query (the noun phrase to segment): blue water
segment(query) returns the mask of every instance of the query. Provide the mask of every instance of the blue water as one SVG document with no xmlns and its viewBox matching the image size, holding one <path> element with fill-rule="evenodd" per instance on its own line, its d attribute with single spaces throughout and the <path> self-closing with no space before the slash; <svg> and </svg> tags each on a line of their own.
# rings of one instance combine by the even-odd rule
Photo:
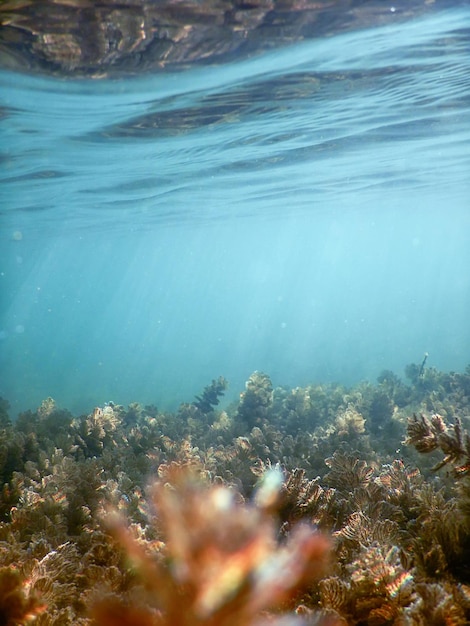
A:
<svg viewBox="0 0 470 626">
<path fill-rule="evenodd" d="M 152 403 L 169 410 L 192 397 L 219 374 L 230 380 L 229 399 L 237 396 L 255 369 L 267 372 L 275 384 L 293 386 L 332 381 L 348 384 L 374 379 L 385 368 L 402 375 L 405 365 L 429 355 L 428 364 L 446 370 L 462 370 L 470 361 L 470 7 L 448 9 L 400 23 L 300 43 L 244 60 L 130 79 L 76 81 L 2 72 L 0 262 L 0 394 L 10 401 L 13 413 L 36 406 L 47 396 L 77 413 L 107 401 Z"/>
</svg>

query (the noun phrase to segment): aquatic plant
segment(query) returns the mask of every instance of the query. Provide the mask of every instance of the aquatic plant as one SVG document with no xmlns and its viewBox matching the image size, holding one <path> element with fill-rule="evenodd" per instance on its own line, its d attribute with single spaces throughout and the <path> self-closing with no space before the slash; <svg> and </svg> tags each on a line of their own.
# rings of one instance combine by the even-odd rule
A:
<svg viewBox="0 0 470 626">
<path fill-rule="evenodd" d="M 329 385 L 310 385 L 304 388 L 298 387 L 291 389 L 280 387 L 275 388 L 273 392 L 273 405 L 269 412 L 270 422 L 277 425 L 290 434 L 295 435 L 298 431 L 311 432 L 318 426 L 327 424 L 332 418 L 345 404 L 346 388 L 336 384 Z"/>
<path fill-rule="evenodd" d="M 0 623 L 3 626 L 20 626 L 31 620 L 45 610 L 45 606 L 38 598 L 34 592 L 30 593 L 28 584 L 17 569 L 13 567 L 0 567 Z"/>
<path fill-rule="evenodd" d="M 245 390 L 240 396 L 240 400 L 237 412 L 237 417 L 245 422 L 249 428 L 259 424 L 267 415 L 273 403 L 273 387 L 269 376 L 261 372 L 255 371 L 249 378 L 245 386 Z"/>
<path fill-rule="evenodd" d="M 414 447 L 419 453 L 424 454 L 440 451 L 444 456 L 431 469 L 436 472 L 446 466 L 451 466 L 451 476 L 455 479 L 454 498 L 445 500 L 441 494 L 440 499 L 428 503 L 428 513 L 422 523 L 427 536 L 433 537 L 432 546 L 423 551 L 417 549 L 416 553 L 422 567 L 428 574 L 440 577 L 448 573 L 467 583 L 470 583 L 470 564 L 468 560 L 470 545 L 470 435 L 463 427 L 460 418 L 455 418 L 454 424 L 448 425 L 442 416 L 435 414 L 428 417 L 423 414 L 418 416 L 414 414 L 408 421 L 406 443 Z M 420 544 L 419 538 L 415 543 Z"/>
<path fill-rule="evenodd" d="M 331 469 L 325 476 L 325 480 L 328 484 L 344 493 L 350 492 L 359 487 L 364 487 L 369 485 L 374 471 L 373 468 L 367 465 L 366 461 L 358 459 L 354 454 L 347 454 L 340 452 L 336 452 L 333 456 L 325 460 L 326 465 Z"/>
<path fill-rule="evenodd" d="M 119 425 L 122 418 L 118 409 L 116 411 L 114 405 L 106 405 L 104 408 L 96 407 L 91 414 L 75 423 L 76 440 L 87 456 L 95 456 L 101 453 L 105 448 L 117 445 L 116 437 Z"/>
<path fill-rule="evenodd" d="M 368 409 L 368 417 L 370 421 L 370 425 L 373 430 L 385 427 L 391 419 L 393 414 L 394 406 L 392 399 L 388 394 L 386 389 L 378 388 L 372 393 Z"/>
<path fill-rule="evenodd" d="M 73 449 L 75 443 L 72 424 L 73 416 L 69 411 L 59 408 L 51 397 L 45 399 L 35 411 L 27 411 L 20 414 L 15 422 L 15 430 L 24 436 L 24 454 L 27 459 L 33 461 L 37 461 L 41 451 L 52 453 L 55 448 L 60 448 L 66 453 Z"/>
<path fill-rule="evenodd" d="M 114 595 L 98 599 L 93 610 L 94 622 L 102 626 L 121 625 L 146 626 L 152 624 L 230 626 L 261 624 L 263 611 L 280 608 L 306 584 L 310 584 L 324 573 L 328 561 L 329 541 L 306 525 L 294 527 L 284 545 L 278 545 L 276 527 L 271 514 L 259 503 L 243 504 L 236 492 L 222 485 L 208 485 L 201 477 L 201 472 L 188 471 L 184 466 L 173 464 L 165 469 L 164 478 L 152 487 L 152 499 L 158 516 L 156 521 L 164 543 L 155 550 L 150 544 L 137 540 L 125 526 L 124 520 L 113 515 L 108 518 L 108 523 L 130 557 L 145 586 L 145 593 L 130 607 Z"/>
<path fill-rule="evenodd" d="M 336 524 L 340 524 L 344 513 L 341 509 L 334 489 L 323 488 L 318 477 L 311 480 L 307 479 L 305 469 L 295 468 L 288 474 L 280 490 L 276 511 L 281 522 L 281 529 L 283 533 L 288 533 L 293 526 L 300 521 L 307 521 L 323 531 L 331 531 Z"/>
<path fill-rule="evenodd" d="M 410 380 L 416 385 L 419 381 L 424 379 L 425 375 L 425 368 L 428 357 L 428 353 L 425 353 L 421 362 L 419 365 L 414 363 L 408 364 L 405 369 L 405 373 Z"/>
<path fill-rule="evenodd" d="M 399 619 L 404 613 L 404 608 L 410 605 L 413 595 L 413 576 L 403 568 L 400 562 L 399 550 L 394 547 L 388 549 L 378 545 L 362 546 L 357 557 L 345 567 L 349 575 L 347 579 L 336 577 L 327 578 L 320 582 L 321 598 L 322 606 L 335 610 L 339 616 L 345 617 L 348 624 L 366 624 L 375 626 L 400 623 Z"/>
<path fill-rule="evenodd" d="M 11 502 L 11 494 L 6 487 L 11 479 L 15 471 L 20 471 L 24 464 L 25 438 L 11 426 L 7 426 L 4 428 L 0 428 L 0 479 L 3 486 L 3 495 L 7 500 Z M 0 502 L 0 521 L 2 518 L 2 502 Z"/>
<path fill-rule="evenodd" d="M 287 610 L 289 626 L 294 612 L 308 625 L 363 626 L 417 626 L 470 624 L 470 447 L 468 430 L 470 373 L 444 373 L 425 366 L 423 376 L 429 384 L 406 387 L 388 372 L 374 385 L 366 382 L 349 389 L 337 385 L 274 389 L 268 376 L 254 372 L 239 400 L 220 412 L 214 403 L 207 414 L 194 404 L 182 404 L 175 414 L 134 403 L 126 407 L 111 403 L 75 418 L 48 397 L 37 410 L 24 412 L 15 422 L 6 415 L 0 428 L 0 469 L 4 483 L 0 498 L 0 572 L 10 572 L 0 579 L 0 618 L 20 626 L 29 614 L 38 626 L 151 625 L 190 619 L 178 614 L 185 602 L 194 624 L 260 624 Z M 298 561 L 305 570 L 302 575 L 291 559 L 301 559 L 300 546 L 310 545 L 303 533 L 328 543 L 321 535 L 311 535 L 312 525 L 331 538 L 322 558 Z M 370 418 L 374 397 L 387 408 L 386 420 Z M 19 608 L 18 618 L 1 604 L 11 591 Z M 285 566 L 290 582 L 272 572 Z M 408 401 L 403 407 L 397 403 L 397 388 Z M 330 568 L 322 569 L 328 553 Z M 314 577 L 307 576 L 312 564 Z"/>
<path fill-rule="evenodd" d="M 470 435 L 463 429 L 461 421 L 457 416 L 453 425 L 447 426 L 442 416 L 434 414 L 429 418 L 422 414 L 418 416 L 415 414 L 408 420 L 406 444 L 413 445 L 419 453 L 428 453 L 439 449 L 445 456 L 432 469 L 436 471 L 451 463 L 453 475 L 458 478 L 470 475 Z"/>
<path fill-rule="evenodd" d="M 350 405 L 344 409 L 338 411 L 334 419 L 334 428 L 337 436 L 343 439 L 343 437 L 349 441 L 356 439 L 358 435 L 365 433 L 365 427 L 366 421 L 362 414 Z"/>
<path fill-rule="evenodd" d="M 6 399 L 0 396 L 0 427 L 2 429 L 11 425 L 11 422 L 9 414 L 10 404 Z"/>
<path fill-rule="evenodd" d="M 43 539 L 53 548 L 66 541 L 72 536 L 77 536 L 81 534 L 96 512 L 100 498 L 100 490 L 102 483 L 100 475 L 102 470 L 96 459 L 88 459 L 78 462 L 71 458 L 64 456 L 61 450 L 56 450 L 51 458 L 42 455 L 40 464 L 30 462 L 26 464 L 24 474 L 16 473 L 13 483 L 14 487 L 20 495 L 16 504 L 10 511 L 11 527 L 21 541 L 33 542 Z"/>
<path fill-rule="evenodd" d="M 196 396 L 196 399 L 193 403 L 202 413 L 207 414 L 213 411 L 214 407 L 220 403 L 219 397 L 223 395 L 228 385 L 227 380 L 221 376 L 216 380 L 212 380 L 212 383 L 204 388 L 201 396 Z"/>
</svg>

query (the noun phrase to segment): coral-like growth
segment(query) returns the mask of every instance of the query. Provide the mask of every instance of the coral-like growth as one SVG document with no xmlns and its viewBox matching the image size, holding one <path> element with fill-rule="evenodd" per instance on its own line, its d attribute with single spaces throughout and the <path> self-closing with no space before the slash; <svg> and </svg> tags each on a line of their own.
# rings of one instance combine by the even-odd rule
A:
<svg viewBox="0 0 470 626">
<path fill-rule="evenodd" d="M 390 372 L 383 372 L 376 385 L 366 382 L 349 389 L 336 384 L 274 389 L 268 375 L 254 372 L 239 400 L 220 412 L 216 406 L 225 381 L 217 379 L 192 403 L 182 403 L 176 413 L 161 412 L 155 407 L 133 403 L 128 408 L 111 402 L 77 418 L 48 398 L 37 409 L 10 420 L 7 402 L 0 401 L 0 470 L 3 486 L 0 495 L 0 624 L 23 626 L 29 619 L 38 626 L 126 626 L 259 624 L 281 620 L 283 624 L 303 623 L 312 626 L 462 626 L 470 623 L 470 450 L 468 426 L 470 411 L 470 368 L 464 373 L 444 373 L 420 364 L 409 387 Z M 408 416 L 416 413 L 408 422 L 406 445 L 402 445 Z M 329 553 L 330 567 L 319 581 Z"/>
<path fill-rule="evenodd" d="M 415 413 L 408 421 L 406 444 L 414 446 L 418 452 L 423 453 L 432 452 L 439 449 L 444 453 L 445 457 L 432 468 L 436 471 L 448 464 L 453 465 L 453 473 L 455 477 L 460 478 L 470 474 L 470 435 L 462 427 L 461 421 L 457 416 L 453 425 L 448 427 L 443 417 L 435 413 L 429 418 L 422 414 L 418 417 Z"/>
<path fill-rule="evenodd" d="M 3 626 L 20 626 L 33 618 L 44 610 L 45 606 L 40 602 L 35 594 L 29 592 L 28 586 L 27 582 L 23 580 L 21 574 L 17 569 L 10 567 L 0 568 L 0 623 Z"/>
<path fill-rule="evenodd" d="M 415 447 L 418 452 L 426 454 L 438 450 L 445 456 L 432 467 L 433 471 L 437 471 L 445 466 L 451 465 L 451 476 L 456 480 L 455 489 L 456 499 L 445 500 L 443 496 L 433 494 L 428 504 L 428 512 L 422 523 L 428 537 L 433 537 L 433 543 L 423 551 L 419 537 L 414 540 L 417 560 L 427 574 L 439 578 L 451 574 L 466 583 L 470 582 L 470 567 L 468 556 L 470 549 L 470 453 L 470 436 L 462 426 L 461 421 L 457 416 L 453 425 L 448 426 L 442 416 L 435 414 L 429 418 L 422 414 L 419 417 L 415 415 L 408 420 L 406 443 Z"/>
<path fill-rule="evenodd" d="M 278 545 L 274 520 L 261 505 L 244 504 L 233 490 L 221 485 L 208 486 L 198 474 L 174 463 L 165 473 L 165 480 L 158 481 L 152 490 L 158 525 L 165 542 L 164 549 L 155 555 L 150 544 L 135 539 L 119 518 L 113 517 L 108 520 L 146 585 L 145 602 L 131 611 L 116 599 L 106 598 L 98 601 L 94 610 L 96 623 L 105 626 L 127 624 L 142 626 L 153 624 L 180 626 L 206 625 L 215 626 L 240 626 L 260 623 L 262 611 L 279 608 L 306 583 L 310 584 L 324 573 L 328 558 L 329 541 L 304 524 L 293 529 L 285 545 Z"/>
<path fill-rule="evenodd" d="M 351 577 L 347 580 L 334 577 L 323 580 L 320 584 L 322 605 L 335 610 L 338 614 L 349 618 L 349 623 L 377 625 L 396 624 L 400 623 L 398 618 L 404 614 L 404 608 L 411 604 L 413 587 L 413 578 L 410 572 L 404 570 L 400 562 L 398 549 L 392 547 L 388 552 L 376 544 L 369 547 L 363 547 L 358 557 L 347 567 Z"/>
<path fill-rule="evenodd" d="M 325 460 L 326 465 L 330 468 L 330 472 L 326 474 L 325 478 L 329 485 L 343 491 L 349 492 L 358 487 L 364 487 L 368 485 L 373 474 L 373 468 L 367 465 L 365 461 L 359 459 L 352 454 L 344 454 L 337 451 L 332 457 Z"/>
<path fill-rule="evenodd" d="M 292 525 L 300 520 L 307 520 L 320 528 L 331 530 L 341 515 L 337 509 L 337 500 L 333 489 L 326 489 L 322 487 L 318 478 L 311 480 L 307 479 L 305 470 L 296 467 L 288 476 L 281 489 L 278 507 L 278 513 L 283 524 L 282 528 L 284 532 L 292 527 Z"/>
<path fill-rule="evenodd" d="M 203 413 L 206 414 L 211 412 L 219 403 L 219 397 L 223 395 L 228 385 L 227 380 L 221 376 L 217 380 L 213 380 L 211 384 L 205 387 L 201 396 L 196 396 L 196 400 L 192 403 Z"/>
<path fill-rule="evenodd" d="M 8 412 L 10 405 L 7 400 L 0 396 L 0 428 L 4 428 L 11 425 L 11 421 Z"/>
<path fill-rule="evenodd" d="M 270 378 L 266 374 L 259 372 L 254 372 L 250 377 L 246 383 L 246 389 L 241 395 L 238 410 L 238 417 L 246 423 L 250 427 L 260 423 L 262 419 L 266 417 L 273 403 L 273 387 Z"/>
</svg>

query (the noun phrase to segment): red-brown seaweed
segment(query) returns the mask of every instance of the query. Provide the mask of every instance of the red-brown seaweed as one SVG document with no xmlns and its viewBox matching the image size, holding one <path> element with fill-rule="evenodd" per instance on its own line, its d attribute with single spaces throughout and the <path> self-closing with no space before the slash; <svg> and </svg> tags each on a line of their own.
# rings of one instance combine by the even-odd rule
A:
<svg viewBox="0 0 470 626">
<path fill-rule="evenodd" d="M 408 367 L 409 385 L 385 371 L 375 386 L 368 382 L 349 389 L 338 385 L 275 389 L 267 374 L 253 373 L 239 401 L 220 409 L 218 403 L 227 382 L 221 378 L 209 385 L 193 403 L 184 403 L 174 415 L 134 403 L 127 408 L 111 403 L 76 418 L 48 397 L 39 408 L 11 420 L 5 400 L 0 403 L 0 469 L 3 484 L 0 500 L 0 624 L 47 626 L 257 625 L 265 623 L 370 626 L 456 626 L 470 624 L 470 367 L 463 374 Z"/>
</svg>

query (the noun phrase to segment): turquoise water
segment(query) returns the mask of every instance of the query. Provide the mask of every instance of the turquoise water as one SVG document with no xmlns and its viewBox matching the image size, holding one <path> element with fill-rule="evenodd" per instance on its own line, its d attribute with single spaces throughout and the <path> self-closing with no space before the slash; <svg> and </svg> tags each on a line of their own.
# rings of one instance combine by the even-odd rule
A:
<svg viewBox="0 0 470 626">
<path fill-rule="evenodd" d="M 2 72 L 0 254 L 0 394 L 10 401 L 13 413 L 37 406 L 46 395 L 77 413 L 108 401 L 153 403 L 164 409 L 192 399 L 210 380 L 223 374 L 230 382 L 227 398 L 236 397 L 253 370 L 266 371 L 277 386 L 335 381 L 346 384 L 376 378 L 384 368 L 402 375 L 405 365 L 429 355 L 428 364 L 446 370 L 462 370 L 470 361 L 470 8 L 446 9 L 405 22 L 300 43 L 244 60 L 131 79 L 76 81 Z"/>
</svg>

